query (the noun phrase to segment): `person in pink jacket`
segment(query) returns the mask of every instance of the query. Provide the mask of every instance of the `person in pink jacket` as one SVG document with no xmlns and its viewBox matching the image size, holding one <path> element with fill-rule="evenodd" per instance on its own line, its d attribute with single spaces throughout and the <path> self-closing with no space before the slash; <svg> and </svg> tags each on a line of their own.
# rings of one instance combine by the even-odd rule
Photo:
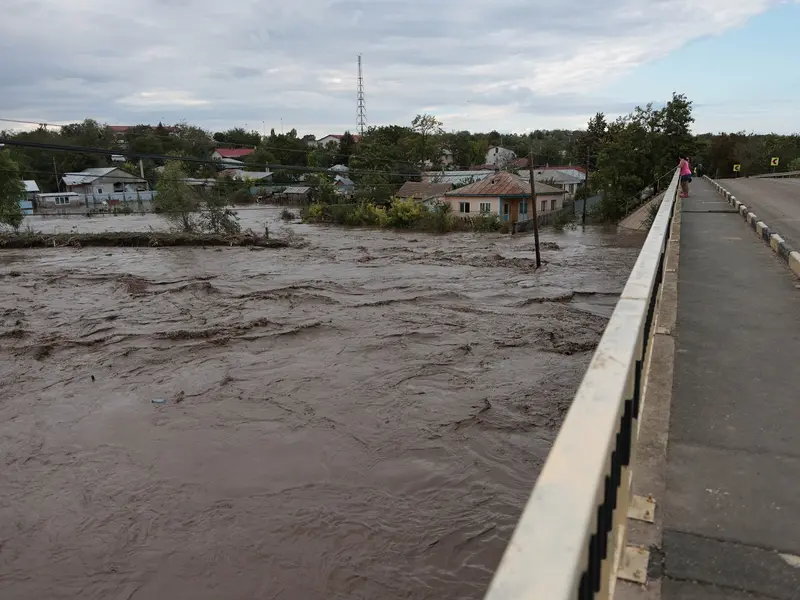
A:
<svg viewBox="0 0 800 600">
<path fill-rule="evenodd" d="M 679 164 L 680 170 L 681 197 L 684 198 L 688 197 L 689 193 L 689 184 L 692 180 L 692 172 L 688 157 L 681 155 Z"/>
</svg>

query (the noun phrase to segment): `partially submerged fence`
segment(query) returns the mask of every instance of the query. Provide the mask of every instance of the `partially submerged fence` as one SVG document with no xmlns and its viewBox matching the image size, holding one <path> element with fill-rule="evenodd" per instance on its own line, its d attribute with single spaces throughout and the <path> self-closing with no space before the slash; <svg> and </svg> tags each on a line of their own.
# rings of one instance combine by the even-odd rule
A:
<svg viewBox="0 0 800 600">
<path fill-rule="evenodd" d="M 520 519 L 484 600 L 604 600 L 611 597 L 620 554 L 625 545 L 625 532 L 641 407 L 643 366 L 650 341 L 652 324 L 679 180 L 676 170 L 645 242 Z"/>
</svg>

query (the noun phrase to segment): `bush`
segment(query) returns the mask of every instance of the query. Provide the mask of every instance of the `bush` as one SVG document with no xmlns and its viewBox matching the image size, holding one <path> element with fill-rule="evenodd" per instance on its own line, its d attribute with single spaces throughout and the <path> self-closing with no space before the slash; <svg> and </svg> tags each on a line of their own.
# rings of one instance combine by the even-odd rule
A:
<svg viewBox="0 0 800 600">
<path fill-rule="evenodd" d="M 482 213 L 472 218 L 472 230 L 478 232 L 494 232 L 499 231 L 503 228 L 504 223 L 497 214 L 489 213 Z"/>
<path fill-rule="evenodd" d="M 399 228 L 411 228 L 421 219 L 424 209 L 420 203 L 412 199 L 405 200 L 393 198 L 387 212 L 389 226 Z"/>
<path fill-rule="evenodd" d="M 306 208 L 305 213 L 304 220 L 311 222 L 320 222 L 324 220 L 325 216 L 325 211 L 323 205 L 316 203 L 312 203 Z"/>
<path fill-rule="evenodd" d="M 297 216 L 287 208 L 284 207 L 281 213 L 281 219 L 287 221 L 292 220 L 296 220 Z"/>
</svg>

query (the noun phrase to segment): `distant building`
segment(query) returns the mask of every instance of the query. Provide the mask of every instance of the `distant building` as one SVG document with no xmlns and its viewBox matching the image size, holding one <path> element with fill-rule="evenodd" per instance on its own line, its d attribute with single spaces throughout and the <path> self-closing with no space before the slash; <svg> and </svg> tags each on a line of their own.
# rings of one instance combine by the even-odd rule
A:
<svg viewBox="0 0 800 600">
<path fill-rule="evenodd" d="M 247 171 L 240 169 L 226 169 L 219 172 L 218 177 L 229 177 L 234 180 L 243 181 L 249 180 L 262 182 L 266 180 L 271 180 L 273 173 L 269 171 Z"/>
<path fill-rule="evenodd" d="M 73 207 L 85 207 L 85 196 L 74 192 L 57 192 L 55 193 L 41 193 L 36 195 L 37 209 L 62 208 Z"/>
<path fill-rule="evenodd" d="M 516 153 L 509 149 L 498 146 L 492 146 L 487 151 L 485 158 L 485 165 L 492 165 L 502 167 L 506 166 L 509 162 L 517 158 Z"/>
<path fill-rule="evenodd" d="M 65 191 L 89 195 L 101 195 L 117 193 L 135 193 L 149 190 L 147 180 L 136 176 L 116 167 L 102 167 L 100 168 L 90 168 L 80 172 L 64 174 L 61 181 Z"/>
<path fill-rule="evenodd" d="M 574 196 L 582 182 L 582 180 L 569 174 L 568 172 L 552 169 L 542 169 L 536 168 L 534 172 L 535 181 L 548 184 L 561 189 L 565 191 L 570 199 Z M 524 169 L 519 172 L 520 177 L 526 181 L 530 178 L 529 170 Z"/>
<path fill-rule="evenodd" d="M 341 175 L 336 175 L 333 182 L 334 187 L 336 192 L 340 195 L 347 197 L 351 197 L 354 195 L 355 187 L 354 182 L 350 179 Z"/>
<path fill-rule="evenodd" d="M 216 148 L 211 155 L 211 160 L 224 161 L 228 159 L 233 159 L 235 160 L 240 159 L 251 154 L 255 151 L 253 148 Z"/>
<path fill-rule="evenodd" d="M 448 183 L 454 186 L 469 184 L 483 179 L 490 175 L 494 174 L 496 170 L 492 169 L 459 171 L 426 171 L 422 173 L 422 182 Z"/>
<path fill-rule="evenodd" d="M 33 215 L 34 201 L 36 196 L 40 191 L 37 183 L 33 180 L 23 180 L 23 184 L 25 188 L 25 192 L 24 197 L 19 200 L 20 207 L 24 215 Z"/>
<path fill-rule="evenodd" d="M 337 173 L 342 174 L 349 172 L 349 167 L 345 165 L 341 164 L 336 164 L 328 169 L 329 171 Z"/>
<path fill-rule="evenodd" d="M 308 202 L 311 197 L 312 188 L 307 186 L 291 186 L 293 187 L 288 187 L 282 192 L 282 196 L 289 202 L 304 203 Z"/>
<path fill-rule="evenodd" d="M 321 138 L 308 142 L 308 145 L 311 146 L 323 148 L 327 146 L 328 144 L 333 143 L 338 146 L 345 134 L 330 134 Z M 355 142 L 359 142 L 361 139 L 361 135 L 352 135 Z"/>
<path fill-rule="evenodd" d="M 529 183 L 518 176 L 507 172 L 498 172 L 482 180 L 446 193 L 443 199 L 450 204 L 454 214 L 464 217 L 474 216 L 480 214 L 497 214 L 503 221 L 518 222 L 527 221 L 533 217 L 533 209 L 530 205 L 531 188 Z M 565 191 L 543 184 L 537 184 L 536 193 L 537 209 L 540 214 L 561 209 L 563 205 Z"/>
<path fill-rule="evenodd" d="M 441 198 L 445 193 L 453 189 L 453 183 L 415 182 L 408 181 L 404 183 L 398 191 L 393 196 L 403 199 L 411 199 L 423 202 Z"/>
</svg>

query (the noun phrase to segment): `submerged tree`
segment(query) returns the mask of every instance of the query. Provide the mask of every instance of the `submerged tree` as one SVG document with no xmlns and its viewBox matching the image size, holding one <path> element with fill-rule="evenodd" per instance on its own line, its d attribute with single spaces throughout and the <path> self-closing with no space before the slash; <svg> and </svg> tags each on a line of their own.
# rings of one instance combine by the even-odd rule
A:
<svg viewBox="0 0 800 600">
<path fill-rule="evenodd" d="M 156 186 L 157 195 L 154 201 L 154 208 L 172 225 L 173 229 L 184 232 L 191 232 L 197 229 L 196 213 L 199 202 L 194 192 L 185 181 L 186 175 L 181 162 L 177 160 L 172 160 L 167 162 Z"/>
<path fill-rule="evenodd" d="M 17 163 L 12 159 L 8 150 L 0 151 L 0 223 L 11 226 L 14 230 L 18 230 L 24 218 L 19 201 L 25 199 L 25 188 L 20 175 Z"/>
</svg>

